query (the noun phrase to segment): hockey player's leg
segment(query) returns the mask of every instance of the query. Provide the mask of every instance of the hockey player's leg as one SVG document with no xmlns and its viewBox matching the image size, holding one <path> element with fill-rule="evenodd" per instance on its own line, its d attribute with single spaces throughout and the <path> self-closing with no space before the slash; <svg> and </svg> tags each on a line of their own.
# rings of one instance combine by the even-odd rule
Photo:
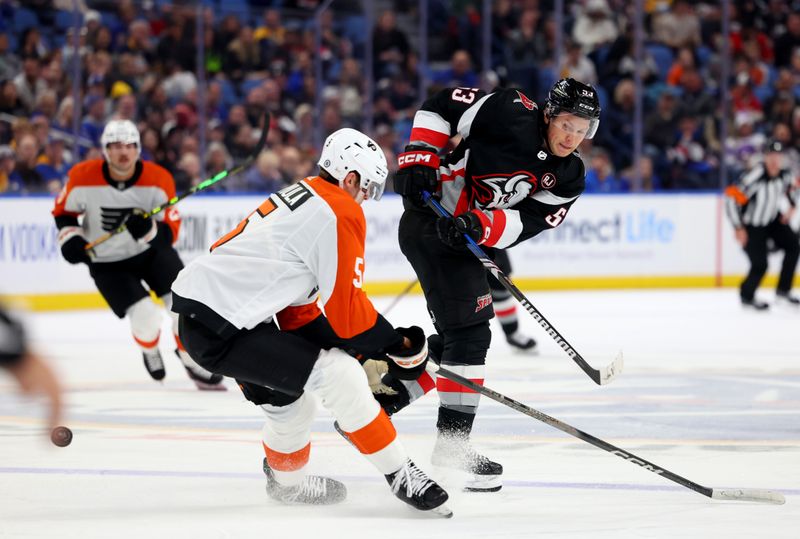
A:
<svg viewBox="0 0 800 539">
<path fill-rule="evenodd" d="M 172 298 L 171 293 L 163 295 L 161 298 L 171 319 L 173 335 L 177 346 L 175 353 L 182 362 L 189 377 L 200 390 L 219 390 L 224 391 L 227 389 L 223 383 L 223 376 L 206 370 L 194 361 L 185 349 L 178 334 L 178 327 L 179 315 L 171 310 L 172 302 Z"/>
<path fill-rule="evenodd" d="M 519 329 L 517 306 L 517 302 L 506 288 L 492 275 L 487 275 L 492 297 L 492 302 L 495 315 L 504 333 L 506 340 L 513 350 L 530 354 L 539 352 L 536 348 L 537 344 L 533 338 L 523 333 Z M 511 275 L 511 266 L 508 254 L 505 250 L 491 249 L 487 252 L 502 271 L 507 275 Z"/>
<path fill-rule="evenodd" d="M 791 294 L 792 286 L 800 253 L 800 244 L 798 244 L 798 235 L 787 225 L 776 225 L 776 229 L 773 234 L 776 243 L 784 252 L 782 263 L 776 294 L 776 303 L 787 305 L 792 307 L 796 307 L 800 306 L 800 299 Z"/>
<path fill-rule="evenodd" d="M 431 461 L 435 465 L 458 469 L 471 474 L 464 489 L 472 491 L 496 491 L 501 489 L 502 465 L 492 461 L 480 454 L 473 448 L 469 439 L 478 405 L 480 395 L 440 376 L 437 380 L 437 389 L 440 399 L 440 406 L 437 424 L 438 434 Z M 441 364 L 448 369 L 474 381 L 479 384 L 483 383 L 485 369 L 485 355 L 490 343 L 490 331 L 487 322 L 480 325 L 446 331 Z"/>
<path fill-rule="evenodd" d="M 148 296 L 137 301 L 127 309 L 126 314 L 129 321 L 133 337 L 142 352 L 144 364 L 151 377 L 155 380 L 162 380 L 165 376 L 165 367 L 158 347 L 162 316 L 159 308 Z"/>
<path fill-rule="evenodd" d="M 306 470 L 310 453 L 310 427 L 313 420 L 315 408 L 313 397 L 304 392 L 299 398 L 286 405 L 264 404 L 260 406 L 267 417 L 262 430 L 262 437 L 265 454 L 263 469 L 267 479 L 267 493 L 272 498 L 288 505 L 328 505 L 342 502 L 346 497 L 346 489 L 343 483 L 327 477 L 307 475 Z"/>
<path fill-rule="evenodd" d="M 341 430 L 352 444 L 385 476 L 393 492 L 398 498 L 419 510 L 431 511 L 444 516 L 451 516 L 451 512 L 443 505 L 448 497 L 447 493 L 412 462 L 397 437 L 394 427 L 386 414 L 372 396 L 365 373 L 356 360 L 338 349 L 321 353 L 310 375 L 305 388 L 319 396 L 324 406 L 334 415 Z"/>
<path fill-rule="evenodd" d="M 752 308 L 758 311 L 765 311 L 769 309 L 769 305 L 756 299 L 755 294 L 768 268 L 767 238 L 766 231 L 763 227 L 748 227 L 748 241 L 745 247 L 745 251 L 750 261 L 750 269 L 745 279 L 740 286 L 740 295 L 743 307 Z"/>
</svg>

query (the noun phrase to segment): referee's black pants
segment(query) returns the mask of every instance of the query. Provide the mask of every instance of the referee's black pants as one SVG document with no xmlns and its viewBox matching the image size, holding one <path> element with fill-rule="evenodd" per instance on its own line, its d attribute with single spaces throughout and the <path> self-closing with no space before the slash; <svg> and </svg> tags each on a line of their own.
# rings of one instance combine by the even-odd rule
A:
<svg viewBox="0 0 800 539">
<path fill-rule="evenodd" d="M 744 249 L 750 261 L 750 269 L 740 288 L 740 295 L 743 300 L 752 300 L 759 285 L 768 268 L 768 239 L 772 239 L 777 247 L 784 251 L 784 256 L 777 288 L 778 293 L 787 293 L 791 290 L 800 252 L 800 246 L 797 235 L 789 225 L 782 223 L 777 219 L 765 227 L 746 226 L 748 240 Z"/>
</svg>

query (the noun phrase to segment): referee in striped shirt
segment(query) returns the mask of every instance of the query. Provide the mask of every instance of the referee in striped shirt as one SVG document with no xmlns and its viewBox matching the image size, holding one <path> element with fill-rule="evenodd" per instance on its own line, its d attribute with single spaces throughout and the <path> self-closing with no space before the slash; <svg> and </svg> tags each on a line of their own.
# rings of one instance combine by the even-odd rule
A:
<svg viewBox="0 0 800 539">
<path fill-rule="evenodd" d="M 741 244 L 750 261 L 750 269 L 740 288 L 740 295 L 743 306 L 762 311 L 768 309 L 769 305 L 755 298 L 755 293 L 768 267 L 768 239 L 772 239 L 775 245 L 785 252 L 777 288 L 776 300 L 800 307 L 800 299 L 790 294 L 800 251 L 798 236 L 788 224 L 795 209 L 794 196 L 796 187 L 790 171 L 782 167 L 784 144 L 774 139 L 767 146 L 763 162 L 743 174 L 739 182 L 727 188 L 726 212 L 735 229 L 736 240 Z"/>
</svg>

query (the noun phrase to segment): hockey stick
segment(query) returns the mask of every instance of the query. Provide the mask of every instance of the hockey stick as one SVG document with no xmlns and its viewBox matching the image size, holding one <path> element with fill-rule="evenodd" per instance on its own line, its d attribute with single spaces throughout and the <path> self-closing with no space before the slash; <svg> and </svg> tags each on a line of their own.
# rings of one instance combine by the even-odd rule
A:
<svg viewBox="0 0 800 539">
<path fill-rule="evenodd" d="M 606 451 L 687 488 L 713 499 L 736 501 L 749 501 L 762 503 L 785 504 L 785 497 L 777 491 L 758 489 L 719 489 L 706 487 L 671 472 L 637 456 L 535 409 L 521 403 L 453 372 L 445 369 L 429 361 L 426 367 L 430 374 L 437 374 L 502 404 Z"/>
<path fill-rule="evenodd" d="M 407 285 L 395 298 L 386 309 L 382 312 L 382 316 L 386 316 L 418 283 L 418 279 L 415 279 Z"/>
<path fill-rule="evenodd" d="M 176 204 L 187 197 L 207 188 L 230 176 L 237 174 L 252 165 L 265 146 L 271 120 L 270 113 L 265 113 L 265 124 L 259 139 L 252 153 L 240 164 L 227 170 L 220 172 L 212 177 L 205 180 L 181 194 L 170 198 L 166 203 L 151 210 L 143 215 L 145 219 L 153 216 Z M 113 237 L 127 230 L 127 225 L 124 221 L 120 226 L 99 237 L 85 246 L 85 250 L 89 251 Z"/>
<path fill-rule="evenodd" d="M 469 235 L 465 233 L 466 245 L 473 254 L 480 260 L 483 265 L 525 308 L 541 326 L 582 370 L 598 385 L 604 385 L 610 382 L 615 376 L 621 372 L 624 364 L 622 352 L 618 352 L 612 363 L 600 370 L 595 369 L 585 361 L 581 354 L 570 345 L 566 340 L 514 284 Z M 438 215 L 442 217 L 452 217 L 449 213 L 430 193 L 423 191 L 423 197 L 426 204 Z"/>
</svg>

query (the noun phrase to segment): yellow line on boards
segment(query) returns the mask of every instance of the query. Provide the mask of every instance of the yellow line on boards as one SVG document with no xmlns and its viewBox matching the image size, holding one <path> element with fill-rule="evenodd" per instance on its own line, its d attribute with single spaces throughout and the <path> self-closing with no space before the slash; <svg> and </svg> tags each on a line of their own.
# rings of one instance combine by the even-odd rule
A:
<svg viewBox="0 0 800 539">
<path fill-rule="evenodd" d="M 627 276 L 544 278 L 516 277 L 512 275 L 512 281 L 521 290 L 597 290 L 630 289 L 687 288 L 714 288 L 716 284 L 716 277 L 707 275 L 691 276 Z M 78 293 L 26 294 L 0 294 L 0 303 L 31 311 L 48 311 L 107 308 L 106 302 L 98 292 Z M 411 280 L 406 281 L 386 281 L 370 282 L 365 285 L 365 291 L 372 296 L 396 295 L 405 290 Z M 722 277 L 722 287 L 737 287 L 744 277 L 738 275 L 728 275 Z M 777 275 L 767 275 L 760 285 L 767 288 L 774 287 L 777 283 Z M 420 295 L 421 289 L 418 284 L 412 288 L 411 293 Z M 799 276 L 795 283 L 800 282 Z"/>
</svg>

